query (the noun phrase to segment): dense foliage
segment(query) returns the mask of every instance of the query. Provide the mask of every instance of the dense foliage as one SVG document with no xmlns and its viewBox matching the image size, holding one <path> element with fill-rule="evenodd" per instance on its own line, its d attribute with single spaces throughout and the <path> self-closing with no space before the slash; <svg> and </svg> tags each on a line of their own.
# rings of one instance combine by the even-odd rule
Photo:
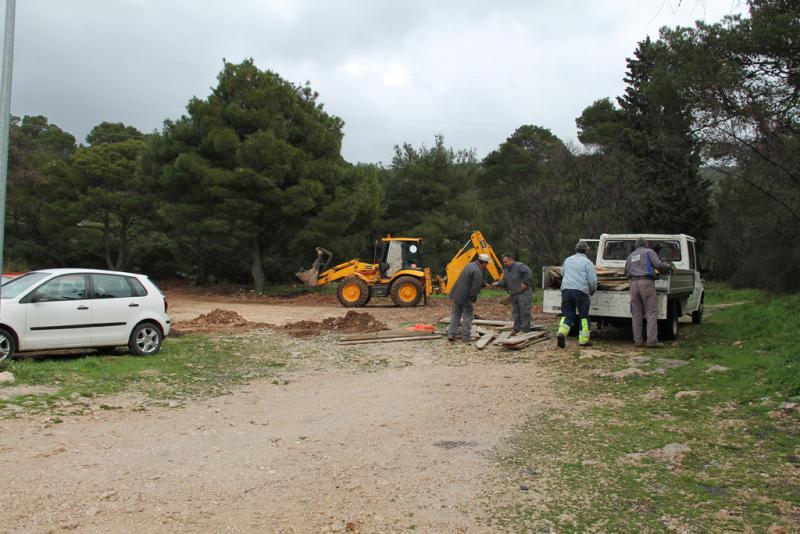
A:
<svg viewBox="0 0 800 534">
<path fill-rule="evenodd" d="M 297 85 L 249 61 L 225 63 L 209 96 L 189 100 L 186 116 L 165 121 L 162 131 L 146 135 L 125 124 L 102 122 L 90 132 L 84 146 L 44 117 L 13 118 L 9 166 L 6 270 L 75 265 L 146 271 L 158 277 L 184 276 L 201 284 L 218 279 L 251 284 L 259 292 L 266 282 L 289 281 L 294 270 L 313 261 L 315 245 L 335 251 L 335 261 L 371 257 L 373 238 L 387 233 L 425 238 L 426 263 L 438 272 L 475 229 L 481 229 L 497 250 L 513 252 L 533 267 L 561 261 L 578 239 L 606 232 L 682 232 L 700 238 L 706 258 L 716 259 L 716 273 L 737 283 L 784 291 L 800 291 L 800 249 L 791 245 L 800 228 L 800 49 L 800 7 L 786 0 L 749 0 L 751 18 L 729 17 L 717 24 L 663 30 L 658 38 L 639 41 L 627 63 L 624 94 L 614 98 L 600 98 L 586 107 L 576 120 L 582 148 L 568 145 L 544 127 L 524 123 L 480 162 L 473 151 L 448 147 L 439 135 L 430 147 L 398 143 L 391 166 L 353 165 L 341 158 L 343 120 L 328 113 L 309 84 Z"/>
</svg>

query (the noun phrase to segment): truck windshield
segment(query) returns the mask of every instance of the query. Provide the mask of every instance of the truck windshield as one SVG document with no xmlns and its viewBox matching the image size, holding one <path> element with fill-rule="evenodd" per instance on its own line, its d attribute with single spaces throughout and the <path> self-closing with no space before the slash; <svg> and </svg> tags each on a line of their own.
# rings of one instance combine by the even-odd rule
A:
<svg viewBox="0 0 800 534">
<path fill-rule="evenodd" d="M 635 248 L 635 239 L 621 239 L 619 240 L 609 240 L 604 243 L 603 260 L 619 260 L 624 261 Z M 649 247 L 655 251 L 662 260 L 668 260 L 672 262 L 679 262 L 682 258 L 680 244 L 678 241 L 668 240 L 648 240 Z"/>
</svg>

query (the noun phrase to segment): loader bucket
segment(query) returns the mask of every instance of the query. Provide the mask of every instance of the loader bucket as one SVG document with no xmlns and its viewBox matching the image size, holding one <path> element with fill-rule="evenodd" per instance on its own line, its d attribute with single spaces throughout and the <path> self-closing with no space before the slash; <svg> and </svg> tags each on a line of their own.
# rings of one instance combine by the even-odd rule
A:
<svg viewBox="0 0 800 534">
<path fill-rule="evenodd" d="M 302 270 L 294 274 L 306 285 L 312 287 L 316 287 L 319 273 L 319 269 L 313 267 L 306 270 Z"/>
<path fill-rule="evenodd" d="M 319 274 L 321 270 L 326 268 L 332 257 L 332 253 L 329 251 L 321 247 L 316 247 L 317 257 L 310 269 L 300 271 L 294 274 L 306 285 L 312 287 L 316 287 L 318 284 Z"/>
</svg>

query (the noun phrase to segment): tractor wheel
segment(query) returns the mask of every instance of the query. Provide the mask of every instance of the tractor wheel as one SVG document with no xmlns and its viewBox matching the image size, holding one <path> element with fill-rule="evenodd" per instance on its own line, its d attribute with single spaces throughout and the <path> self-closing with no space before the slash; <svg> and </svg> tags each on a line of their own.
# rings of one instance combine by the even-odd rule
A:
<svg viewBox="0 0 800 534">
<path fill-rule="evenodd" d="M 392 284 L 391 291 L 391 298 L 395 305 L 401 307 L 416 307 L 423 298 L 424 294 L 422 285 L 419 280 L 411 276 L 401 276 Z"/>
<path fill-rule="evenodd" d="M 364 307 L 369 300 L 370 296 L 369 288 L 366 283 L 358 277 L 350 277 L 343 280 L 338 287 L 337 296 L 340 303 L 345 307 Z"/>
</svg>

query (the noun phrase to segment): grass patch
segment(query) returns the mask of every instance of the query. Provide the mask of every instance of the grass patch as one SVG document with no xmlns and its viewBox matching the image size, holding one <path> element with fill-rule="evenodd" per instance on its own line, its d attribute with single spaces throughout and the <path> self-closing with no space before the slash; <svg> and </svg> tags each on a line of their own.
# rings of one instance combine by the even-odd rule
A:
<svg viewBox="0 0 800 534">
<path fill-rule="evenodd" d="M 50 410 L 61 400 L 76 397 L 91 397 L 127 392 L 142 394 L 150 399 L 186 399 L 221 395 L 230 391 L 231 387 L 250 380 L 269 377 L 286 365 L 287 354 L 280 340 L 260 332 L 244 336 L 222 335 L 191 335 L 167 338 L 160 353 L 150 356 L 134 356 L 127 354 L 78 354 L 65 357 L 57 356 L 41 359 L 25 358 L 8 362 L 6 368 L 15 375 L 15 386 L 45 386 L 54 388 L 55 392 L 42 395 L 20 395 L 0 401 L 0 408 L 7 404 L 17 405 L 33 412 Z"/>
<path fill-rule="evenodd" d="M 714 286 L 707 294 L 706 305 L 744 303 L 710 308 L 702 325 L 683 325 L 679 341 L 663 352 L 643 352 L 652 360 L 642 368 L 650 375 L 622 380 L 597 376 L 590 367 L 601 365 L 606 371 L 629 367 L 631 353 L 611 353 L 600 362 L 567 358 L 554 364 L 563 379 L 563 391 L 575 410 L 538 415 L 518 430 L 509 453 L 500 459 L 511 479 L 546 496 L 545 502 L 527 503 L 518 489 L 510 504 L 496 510 L 492 521 L 496 526 L 511 530 L 555 528 L 558 532 L 644 532 L 685 531 L 700 532 L 765 531 L 774 524 L 790 531 L 800 522 L 800 415 L 797 410 L 781 409 L 781 403 L 800 399 L 800 354 L 794 341 L 800 316 L 800 296 L 781 297 Z M 656 452 L 671 442 L 689 447 L 689 451 L 670 462 Z M 659 358 L 686 360 L 689 365 L 660 371 Z M 708 372 L 710 365 L 725 367 L 727 371 Z M 675 396 L 682 391 L 697 391 L 697 396 Z"/>
</svg>

